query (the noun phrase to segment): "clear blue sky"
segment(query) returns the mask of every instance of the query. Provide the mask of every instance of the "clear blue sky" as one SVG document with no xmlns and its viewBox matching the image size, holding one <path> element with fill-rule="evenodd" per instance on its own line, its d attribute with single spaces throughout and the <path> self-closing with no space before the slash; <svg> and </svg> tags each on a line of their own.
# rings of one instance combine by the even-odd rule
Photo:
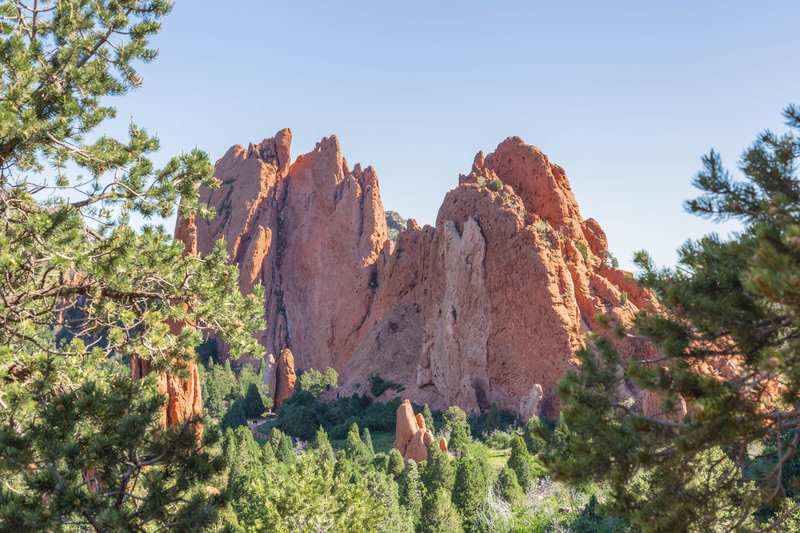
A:
<svg viewBox="0 0 800 533">
<path fill-rule="evenodd" d="M 584 217 L 595 217 L 607 233 L 611 249 L 627 267 L 634 249 L 647 248 L 661 265 L 672 265 L 680 243 L 714 229 L 714 225 L 682 212 L 682 201 L 696 194 L 689 182 L 700 166 L 699 157 L 714 146 L 731 168 L 760 129 L 785 130 L 779 112 L 790 102 L 800 103 L 800 1 L 648 2 L 502 2 L 347 2 L 178 0 L 154 44 L 162 51 L 157 62 L 141 67 L 145 86 L 118 101 L 119 127 L 133 120 L 161 136 L 164 157 L 198 145 L 216 160 L 234 143 L 258 142 L 284 127 L 293 128 L 293 156 L 310 150 L 322 136 L 337 134 L 347 161 L 376 167 L 385 208 L 432 224 L 445 193 L 456 186 L 458 174 L 468 172 L 477 150 L 490 151 L 507 136 L 516 135 L 541 149 L 566 170 Z"/>
</svg>

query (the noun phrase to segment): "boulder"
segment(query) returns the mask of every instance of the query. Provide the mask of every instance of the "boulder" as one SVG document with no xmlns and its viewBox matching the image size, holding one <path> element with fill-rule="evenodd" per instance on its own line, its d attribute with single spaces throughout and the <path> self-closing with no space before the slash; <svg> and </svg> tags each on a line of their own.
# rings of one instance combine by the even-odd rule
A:
<svg viewBox="0 0 800 533">
<path fill-rule="evenodd" d="M 421 413 L 414 415 L 410 401 L 406 398 L 398 408 L 396 419 L 396 435 L 394 446 L 403 456 L 405 460 L 413 459 L 418 463 L 427 459 L 428 449 L 434 440 L 433 432 L 425 427 L 425 422 Z M 441 450 L 447 452 L 446 442 L 442 437 L 438 444 Z"/>
</svg>

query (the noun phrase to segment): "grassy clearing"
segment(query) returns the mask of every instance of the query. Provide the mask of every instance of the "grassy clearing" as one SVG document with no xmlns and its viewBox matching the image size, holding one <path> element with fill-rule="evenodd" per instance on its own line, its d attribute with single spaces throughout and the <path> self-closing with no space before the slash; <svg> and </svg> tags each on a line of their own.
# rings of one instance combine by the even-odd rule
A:
<svg viewBox="0 0 800 533">
<path fill-rule="evenodd" d="M 505 466 L 511 453 L 511 448 L 497 449 L 488 449 L 489 463 L 493 469 L 498 472 Z"/>
<path fill-rule="evenodd" d="M 277 425 L 278 421 L 277 417 L 273 418 L 273 419 L 263 423 L 256 427 L 257 431 L 265 435 L 270 435 L 273 428 Z"/>
</svg>

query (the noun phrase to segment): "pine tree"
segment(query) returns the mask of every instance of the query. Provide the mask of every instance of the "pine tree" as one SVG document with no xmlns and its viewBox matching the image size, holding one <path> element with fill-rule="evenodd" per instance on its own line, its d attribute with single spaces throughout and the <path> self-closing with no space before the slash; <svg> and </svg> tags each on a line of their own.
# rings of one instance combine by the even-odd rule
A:
<svg viewBox="0 0 800 533">
<path fill-rule="evenodd" d="M 536 481 L 531 470 L 530 457 L 524 440 L 519 435 L 515 435 L 512 439 L 511 444 L 511 453 L 507 462 L 507 466 L 515 472 L 518 482 L 523 489 L 527 491 Z"/>
<path fill-rule="evenodd" d="M 359 463 L 362 463 L 368 461 L 370 457 L 369 451 L 359 435 L 359 429 L 357 424 L 353 423 L 350 428 L 346 437 L 343 450 L 347 458 L 352 461 Z"/>
<path fill-rule="evenodd" d="M 386 472 L 399 482 L 401 476 L 404 470 L 404 459 L 398 450 L 393 448 L 389 455 L 386 467 Z"/>
<path fill-rule="evenodd" d="M 336 462 L 334 468 L 334 480 L 339 484 L 346 484 L 350 483 L 352 475 L 353 467 L 352 463 L 347 458 L 343 449 L 336 453 Z"/>
<path fill-rule="evenodd" d="M 433 433 L 435 433 L 434 422 L 432 413 L 430 409 L 426 403 L 422 410 L 423 419 L 425 420 L 426 428 L 430 430 Z"/>
<path fill-rule="evenodd" d="M 177 214 L 187 225 L 196 216 L 208 216 L 213 212 L 199 202 L 198 186 L 216 187 L 212 164 L 199 149 L 172 158 L 161 168 L 152 161 L 160 141 L 133 122 L 124 138 L 100 135 L 99 127 L 117 111 L 107 103 L 142 85 L 137 65 L 154 60 L 158 51 L 148 46 L 172 6 L 167 0 L 22 1 L 0 3 L 0 266 L 0 399 L 0 493 L 2 530 L 81 530 L 200 529 L 215 515 L 213 498 L 200 489 L 223 465 L 204 451 L 219 435 L 213 428 L 198 436 L 200 419 L 182 420 L 163 431 L 161 415 L 165 403 L 158 392 L 159 373 L 186 379 L 195 363 L 204 328 L 224 339 L 234 357 L 264 352 L 252 335 L 263 326 L 263 289 L 246 298 L 238 292 L 238 270 L 228 264 L 224 243 L 200 259 L 159 225 L 132 229 L 131 218 L 168 218 Z M 84 473 L 115 489 L 89 492 Z M 129 360 L 153 375 L 132 383 Z M 167 319 L 175 325 L 191 323 L 198 327 L 171 332 Z"/>
<path fill-rule="evenodd" d="M 368 457 L 373 457 L 375 454 L 374 447 L 372 442 L 371 435 L 369 429 L 365 427 L 362 432 L 361 438 L 368 452 Z"/>
<path fill-rule="evenodd" d="M 530 454 L 536 454 L 545 445 L 545 441 L 539 435 L 545 430 L 539 417 L 534 414 L 528 421 L 523 428 L 523 438 Z"/>
<path fill-rule="evenodd" d="M 380 503 L 383 514 L 380 524 L 376 527 L 376 531 L 391 533 L 413 533 L 413 525 L 408 519 L 408 513 L 399 505 L 399 497 L 398 486 L 393 477 L 380 470 L 369 469 L 364 475 L 363 479 L 373 500 Z"/>
<path fill-rule="evenodd" d="M 445 489 L 441 488 L 425 497 L 421 511 L 420 527 L 419 530 L 422 533 L 459 533 L 463 531 L 461 518 L 451 501 L 449 493 Z"/>
<path fill-rule="evenodd" d="M 321 460 L 330 463 L 332 463 L 335 459 L 334 453 L 327 434 L 321 425 L 318 427 L 313 443 L 313 448 L 316 452 Z"/>
<path fill-rule="evenodd" d="M 208 415 L 216 419 L 219 419 L 225 415 L 226 410 L 220 387 L 212 381 L 209 381 L 204 390 L 205 398 L 205 408 Z"/>
<path fill-rule="evenodd" d="M 245 415 L 249 418 L 256 418 L 263 415 L 266 410 L 266 408 L 263 402 L 258 386 L 254 383 L 250 383 L 243 401 L 243 407 Z"/>
<path fill-rule="evenodd" d="M 482 467 L 478 459 L 470 457 L 461 457 L 455 460 L 455 479 L 452 494 L 452 501 L 461 514 L 465 525 L 470 529 L 474 523 L 474 518 L 480 503 L 484 501 L 487 491 L 487 481 Z"/>
<path fill-rule="evenodd" d="M 503 419 L 502 414 L 495 403 L 492 404 L 483 425 L 483 434 L 487 435 L 503 427 Z"/>
<path fill-rule="evenodd" d="M 399 502 L 409 513 L 416 525 L 419 521 L 422 504 L 422 495 L 420 478 L 416 462 L 410 458 L 403 470 L 399 484 Z"/>
<path fill-rule="evenodd" d="M 676 269 L 657 269 L 644 251 L 634 258 L 643 272 L 639 281 L 656 294 L 664 310 L 645 309 L 637 318 L 633 333 L 616 326 L 614 334 L 642 336 L 661 353 L 644 360 L 622 360 L 609 337 L 592 335 L 586 349 L 577 352 L 581 372 L 569 371 L 556 388 L 570 437 L 542 434 L 548 442 L 541 456 L 550 469 L 579 484 L 591 480 L 608 482 L 612 496 L 603 508 L 643 529 L 666 531 L 678 524 L 688 530 L 749 529 L 753 512 L 766 505 L 776 509 L 795 505 L 782 486 L 782 466 L 795 458 L 796 440 L 778 453 L 761 459 L 747 451 L 771 439 L 778 442 L 800 423 L 797 399 L 800 395 L 800 224 L 800 181 L 797 174 L 800 155 L 800 108 L 791 106 L 783 113 L 793 132 L 781 136 L 765 131 L 740 158 L 741 180 L 723 168 L 719 154 L 711 150 L 694 182 L 703 195 L 685 204 L 687 211 L 719 221 L 732 220 L 741 223 L 741 230 L 725 240 L 714 234 L 682 245 Z M 656 402 L 647 413 L 634 401 L 620 402 L 616 392 L 623 379 Z M 780 531 L 782 514 L 775 514 L 758 526 Z M 635 482 L 642 471 L 647 483 Z M 743 471 L 752 482 L 744 483 Z"/>
<path fill-rule="evenodd" d="M 431 494 L 442 488 L 448 495 L 452 490 L 454 479 L 454 472 L 448 454 L 441 451 L 437 443 L 435 441 L 428 449 L 428 456 L 422 478 L 423 484 L 427 492 Z"/>
<path fill-rule="evenodd" d="M 525 495 L 519 483 L 515 471 L 506 466 L 499 472 L 495 487 L 502 498 L 512 505 L 517 505 L 523 501 Z"/>
<path fill-rule="evenodd" d="M 459 420 L 452 427 L 452 429 L 448 443 L 448 450 L 457 455 L 463 455 L 468 453 L 470 441 L 469 427 L 466 423 Z"/>
<path fill-rule="evenodd" d="M 243 406 L 243 400 L 236 400 L 231 406 L 220 422 L 220 427 L 223 431 L 229 428 L 234 429 L 238 427 L 247 425 L 247 421 Z"/>
<path fill-rule="evenodd" d="M 285 464 L 294 464 L 296 459 L 292 442 L 292 438 L 276 428 L 271 431 L 270 442 L 273 446 L 275 456 L 278 461 Z"/>
<path fill-rule="evenodd" d="M 442 416 L 443 424 L 440 433 L 447 437 L 450 437 L 454 426 L 458 423 L 462 423 L 468 426 L 467 417 L 465 412 L 457 406 L 449 406 Z"/>
<path fill-rule="evenodd" d="M 261 462 L 263 466 L 272 465 L 276 460 L 274 448 L 268 442 L 261 447 Z"/>
</svg>

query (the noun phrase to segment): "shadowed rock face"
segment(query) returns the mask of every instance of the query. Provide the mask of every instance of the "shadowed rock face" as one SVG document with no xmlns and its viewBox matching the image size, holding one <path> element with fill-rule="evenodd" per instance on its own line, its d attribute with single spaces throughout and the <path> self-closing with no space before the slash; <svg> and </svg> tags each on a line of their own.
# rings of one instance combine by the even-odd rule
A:
<svg viewBox="0 0 800 533">
<path fill-rule="evenodd" d="M 613 322 L 630 328 L 636 310 L 655 301 L 624 272 L 605 264 L 606 237 L 596 220 L 582 218 L 563 169 L 551 163 L 540 150 L 514 137 L 506 139 L 489 156 L 476 155 L 470 174 L 459 178 L 459 185 L 446 195 L 434 226 L 419 227 L 411 218 L 394 243 L 389 240 L 376 174 L 371 167 L 349 169 L 335 137 L 323 139 L 314 150 L 289 164 L 290 130 L 282 130 L 273 138 L 248 148 L 236 145 L 217 163 L 216 177 L 223 182 L 217 191 L 201 190 L 201 198 L 217 208 L 216 219 L 197 222 L 198 251 L 207 253 L 218 238 L 225 238 L 229 253 L 241 270 L 240 289 L 247 294 L 259 282 L 266 286 L 265 311 L 269 326 L 259 339 L 273 355 L 291 347 L 297 369 L 334 367 L 340 374 L 340 388 L 327 396 L 367 391 L 371 374 L 405 386 L 403 396 L 439 409 L 456 404 L 468 411 L 483 411 L 495 402 L 500 408 L 530 416 L 541 410 L 556 412 L 551 390 L 562 373 L 574 364 L 572 353 L 581 346 L 581 334 L 600 327 L 594 316 L 601 312 L 613 318 Z M 653 356 L 650 346 L 631 338 L 614 341 L 624 357 Z M 398 393 L 389 388 L 384 394 L 387 399 Z"/>
</svg>

